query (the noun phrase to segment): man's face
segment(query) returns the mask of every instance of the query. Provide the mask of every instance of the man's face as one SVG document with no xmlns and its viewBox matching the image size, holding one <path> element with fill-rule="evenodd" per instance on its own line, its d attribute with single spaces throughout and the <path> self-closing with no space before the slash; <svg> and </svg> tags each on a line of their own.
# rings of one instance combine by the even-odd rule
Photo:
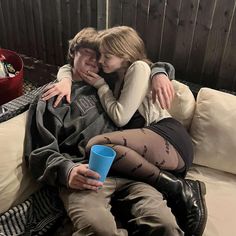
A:
<svg viewBox="0 0 236 236">
<path fill-rule="evenodd" d="M 74 68 L 76 73 L 82 72 L 87 73 L 87 71 L 92 71 L 90 72 L 98 73 L 99 70 L 97 56 L 96 51 L 89 48 L 81 48 L 75 53 L 74 62 Z"/>
</svg>

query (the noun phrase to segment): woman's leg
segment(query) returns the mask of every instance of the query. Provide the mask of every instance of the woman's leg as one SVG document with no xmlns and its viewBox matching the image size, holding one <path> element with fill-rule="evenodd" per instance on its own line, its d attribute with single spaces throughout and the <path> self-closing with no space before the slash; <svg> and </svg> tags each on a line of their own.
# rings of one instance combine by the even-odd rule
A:
<svg viewBox="0 0 236 236">
<path fill-rule="evenodd" d="M 161 169 L 166 170 L 179 170 L 184 168 L 184 162 L 178 153 L 172 145 L 166 140 L 156 133 L 148 129 L 142 128 L 144 129 L 132 129 L 123 131 L 119 131 L 96 136 L 89 141 L 87 148 L 90 149 L 93 144 L 110 144 L 116 152 L 117 154 L 116 158 L 112 166 L 112 170 L 130 177 L 140 180 L 149 184 L 155 186 Z"/>
</svg>

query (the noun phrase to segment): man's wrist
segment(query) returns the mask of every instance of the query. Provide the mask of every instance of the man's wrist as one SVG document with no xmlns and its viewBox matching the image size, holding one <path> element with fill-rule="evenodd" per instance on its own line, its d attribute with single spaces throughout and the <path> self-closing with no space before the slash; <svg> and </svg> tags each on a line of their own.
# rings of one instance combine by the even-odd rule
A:
<svg viewBox="0 0 236 236">
<path fill-rule="evenodd" d="M 78 163 L 75 163 L 70 160 L 65 160 L 67 161 L 62 162 L 59 167 L 59 170 L 58 175 L 60 184 L 64 186 L 68 187 L 68 178 L 71 171 L 75 166 L 77 166 Z"/>
<path fill-rule="evenodd" d="M 159 73 L 163 73 L 167 76 L 170 81 L 175 79 L 175 71 L 174 67 L 170 63 L 164 62 L 158 62 L 154 63 L 151 67 L 151 78 L 157 74 Z"/>
<path fill-rule="evenodd" d="M 155 71 L 157 72 L 152 72 L 150 76 L 151 76 L 151 80 L 152 80 L 154 76 L 161 74 L 163 74 L 167 76 L 168 78 L 168 76 L 167 72 L 163 71 Z"/>
</svg>

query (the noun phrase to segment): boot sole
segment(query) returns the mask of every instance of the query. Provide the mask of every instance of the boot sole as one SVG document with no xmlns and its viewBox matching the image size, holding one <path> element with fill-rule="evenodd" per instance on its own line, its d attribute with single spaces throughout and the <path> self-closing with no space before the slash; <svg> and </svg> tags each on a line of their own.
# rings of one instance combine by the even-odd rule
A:
<svg viewBox="0 0 236 236">
<path fill-rule="evenodd" d="M 207 220 L 207 209 L 205 199 L 206 191 L 206 187 L 205 183 L 204 183 L 200 181 L 196 181 L 197 183 L 198 188 L 200 195 L 199 194 L 199 199 L 201 199 L 200 204 L 201 204 L 202 214 L 201 221 L 200 221 L 197 229 L 196 230 L 195 234 L 191 236 L 202 236 L 203 232 L 204 232 Z"/>
</svg>

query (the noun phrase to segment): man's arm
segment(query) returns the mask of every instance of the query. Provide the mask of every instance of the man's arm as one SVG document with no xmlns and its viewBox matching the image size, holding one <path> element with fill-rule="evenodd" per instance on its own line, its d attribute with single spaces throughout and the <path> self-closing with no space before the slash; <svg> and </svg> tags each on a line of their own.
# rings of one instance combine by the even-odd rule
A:
<svg viewBox="0 0 236 236">
<path fill-rule="evenodd" d="M 55 186 L 64 186 L 76 189 L 90 189 L 95 190 L 103 184 L 95 179 L 100 178 L 97 173 L 88 169 L 87 165 L 78 163 L 74 163 L 72 158 L 69 154 L 60 152 L 58 139 L 65 141 L 62 137 L 64 126 L 61 119 L 50 112 L 52 106 L 47 106 L 46 102 L 40 100 L 37 104 L 36 100 L 30 107 L 28 115 L 25 139 L 24 155 L 30 171 L 35 179 L 40 182 Z"/>
<path fill-rule="evenodd" d="M 171 82 L 175 77 L 175 70 L 173 66 L 169 63 L 163 62 L 156 62 L 151 66 L 151 70 L 152 90 L 152 96 L 153 102 L 155 102 L 157 98 L 160 104 L 163 109 L 169 109 L 175 93 L 174 88 Z"/>
</svg>

